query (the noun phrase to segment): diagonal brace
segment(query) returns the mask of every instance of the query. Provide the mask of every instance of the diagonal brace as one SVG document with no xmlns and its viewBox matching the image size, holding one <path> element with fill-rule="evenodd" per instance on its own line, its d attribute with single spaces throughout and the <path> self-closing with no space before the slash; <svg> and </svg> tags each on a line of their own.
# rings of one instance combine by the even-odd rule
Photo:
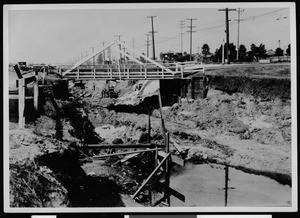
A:
<svg viewBox="0 0 300 218">
<path fill-rule="evenodd" d="M 162 160 L 152 173 L 150 175 L 143 183 L 137 191 L 132 196 L 133 200 L 143 189 L 144 187 L 145 189 L 145 186 L 156 173 L 160 168 L 165 161 L 170 157 L 170 153 L 168 153 L 166 157 Z"/>
</svg>

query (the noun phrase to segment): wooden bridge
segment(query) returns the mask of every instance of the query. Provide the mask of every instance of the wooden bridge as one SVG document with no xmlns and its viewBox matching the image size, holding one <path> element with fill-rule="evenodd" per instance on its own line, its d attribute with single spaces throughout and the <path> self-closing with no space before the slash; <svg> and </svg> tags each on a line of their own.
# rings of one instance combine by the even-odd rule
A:
<svg viewBox="0 0 300 218">
<path fill-rule="evenodd" d="M 195 73 L 204 72 L 204 65 L 195 62 L 171 63 L 161 63 L 151 59 L 139 52 L 129 47 L 124 43 L 118 40 L 96 51 L 74 64 L 69 66 L 61 66 L 60 72 L 64 78 L 72 80 L 149 80 L 172 79 L 187 79 Z M 108 49 L 111 49 L 112 46 L 116 46 L 115 50 L 117 54 L 117 57 L 122 55 L 127 57 L 127 63 L 122 63 L 121 57 L 110 64 L 92 65 L 86 65 L 86 63 Z M 127 53 L 121 50 L 121 46 L 127 49 Z"/>
</svg>

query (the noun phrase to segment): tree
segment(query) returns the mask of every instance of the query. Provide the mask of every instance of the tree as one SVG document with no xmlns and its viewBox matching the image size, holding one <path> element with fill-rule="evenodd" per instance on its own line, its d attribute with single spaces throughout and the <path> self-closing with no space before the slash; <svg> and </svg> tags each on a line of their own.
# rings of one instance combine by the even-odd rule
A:
<svg viewBox="0 0 300 218">
<path fill-rule="evenodd" d="M 264 44 L 260 44 L 258 48 L 258 57 L 261 58 L 266 58 L 266 52 L 265 45 Z"/>
<path fill-rule="evenodd" d="M 282 50 L 279 46 L 278 48 L 276 48 L 275 52 L 275 56 L 283 56 L 283 48 Z"/>
<path fill-rule="evenodd" d="M 245 46 L 246 45 L 241 44 L 239 48 L 239 60 L 242 61 L 246 61 L 247 50 Z"/>
<path fill-rule="evenodd" d="M 287 50 L 286 48 L 286 52 L 289 57 L 290 55 L 290 50 L 291 52 L 290 45 L 289 43 Z"/>
<path fill-rule="evenodd" d="M 255 57 L 257 59 L 261 58 L 265 58 L 266 56 L 266 51 L 265 46 L 264 44 L 260 44 L 258 47 L 254 44 L 251 44 L 251 50 L 252 54 L 250 55 L 253 55 L 253 59 Z"/>
<path fill-rule="evenodd" d="M 210 54 L 210 46 L 209 48 L 208 44 L 205 43 L 202 47 L 202 53 L 205 57 Z"/>
</svg>

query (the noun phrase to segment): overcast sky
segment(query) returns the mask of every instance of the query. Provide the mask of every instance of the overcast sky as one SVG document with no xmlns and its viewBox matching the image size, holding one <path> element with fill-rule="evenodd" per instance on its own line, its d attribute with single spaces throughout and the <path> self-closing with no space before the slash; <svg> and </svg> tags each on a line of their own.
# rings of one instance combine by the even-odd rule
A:
<svg viewBox="0 0 300 218">
<path fill-rule="evenodd" d="M 207 42 L 212 53 L 220 46 L 225 37 L 225 12 L 217 10 L 226 7 L 244 9 L 241 13 L 240 32 L 240 44 L 244 44 L 248 50 L 252 42 L 257 45 L 261 43 L 265 44 L 266 48 L 275 50 L 279 45 L 279 39 L 281 48 L 285 50 L 290 41 L 290 9 L 285 5 L 266 4 L 262 7 L 255 7 L 256 3 L 249 6 L 241 4 L 225 5 L 183 4 L 179 6 L 168 4 L 161 5 L 152 4 L 153 8 L 148 10 L 149 6 L 128 4 L 118 9 L 116 5 L 105 8 L 103 4 L 82 6 L 74 6 L 70 9 L 61 6 L 49 8 L 32 6 L 9 8 L 7 15 L 8 21 L 8 34 L 9 62 L 24 61 L 35 63 L 65 63 L 84 53 L 93 51 L 91 47 L 100 47 L 101 42 L 110 42 L 114 40 L 114 35 L 122 35 L 121 40 L 125 42 L 130 46 L 146 54 L 146 33 L 151 31 L 151 21 L 147 16 L 154 15 L 154 30 L 158 32 L 155 35 L 156 57 L 161 52 L 173 51 L 180 52 L 181 48 L 179 21 L 185 19 L 185 24 L 183 40 L 183 50 L 189 53 L 190 37 L 187 32 L 190 22 L 186 18 L 197 18 L 193 22 L 195 33 L 193 33 L 193 52 L 198 52 L 198 48 Z M 237 21 L 238 13 L 232 10 L 229 14 L 230 24 L 230 41 L 237 45 Z"/>
</svg>

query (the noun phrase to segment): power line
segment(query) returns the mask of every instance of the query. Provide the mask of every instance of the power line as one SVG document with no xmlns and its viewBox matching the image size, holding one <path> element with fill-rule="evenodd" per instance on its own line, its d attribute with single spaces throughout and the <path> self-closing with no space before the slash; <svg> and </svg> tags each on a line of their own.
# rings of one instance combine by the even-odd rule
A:
<svg viewBox="0 0 300 218">
<path fill-rule="evenodd" d="M 196 27 L 192 25 L 192 21 L 194 20 L 198 20 L 195 18 L 187 18 L 187 20 L 190 20 L 190 26 L 186 26 L 190 28 L 190 30 L 186 32 L 189 32 L 190 34 L 190 62 L 192 59 L 192 33 L 195 32 L 197 32 L 192 30 L 192 29 Z"/>
<path fill-rule="evenodd" d="M 151 19 L 152 32 L 151 30 L 152 38 L 152 42 L 153 56 L 153 60 L 155 60 L 155 46 L 154 37 L 154 33 L 157 33 L 154 31 L 153 18 L 157 17 L 155 16 L 148 16 L 146 17 Z"/>
</svg>

